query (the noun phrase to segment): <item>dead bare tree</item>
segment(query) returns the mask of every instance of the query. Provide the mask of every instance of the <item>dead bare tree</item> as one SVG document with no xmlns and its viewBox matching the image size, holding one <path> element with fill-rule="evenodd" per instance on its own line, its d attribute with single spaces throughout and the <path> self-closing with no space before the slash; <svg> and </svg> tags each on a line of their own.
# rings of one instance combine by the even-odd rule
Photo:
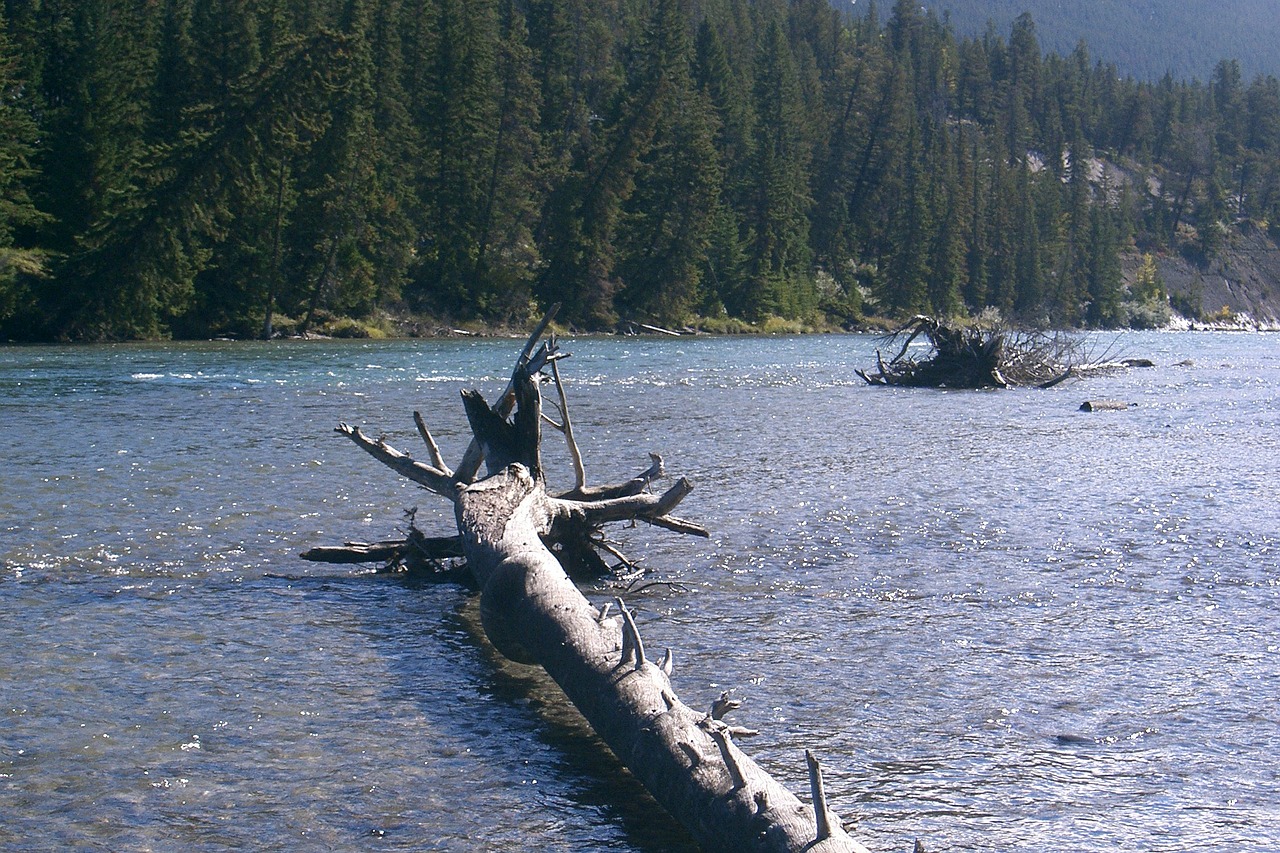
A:
<svg viewBox="0 0 1280 853">
<path fill-rule="evenodd" d="M 674 532 L 706 536 L 704 527 L 671 514 L 693 487 L 683 477 L 661 495 L 649 492 L 650 484 L 664 475 L 662 460 L 655 455 L 649 468 L 625 483 L 588 487 L 557 365 L 561 354 L 553 337 L 536 349 L 555 309 L 525 343 L 506 390 L 491 407 L 476 391 L 463 391 L 463 402 L 474 439 L 456 469 L 447 466 L 421 415 L 414 415 L 430 461 L 417 460 L 345 423 L 336 429 L 383 464 L 454 504 L 458 548 L 472 582 L 481 590 L 481 623 L 490 642 L 509 659 L 542 666 L 626 767 L 707 851 L 866 852 L 827 807 L 820 764 L 806 752 L 812 798 L 809 808 L 743 753 L 736 741 L 756 732 L 724 722 L 739 703 L 723 694 L 705 711 L 696 711 L 677 698 L 671 679 L 672 651 L 655 660 L 643 642 L 631 612 L 620 598 L 596 608 L 584 597 L 566 571 L 566 564 L 590 564 L 603 546 L 599 533 L 605 523 L 642 521 Z M 543 422 L 549 422 L 564 435 L 575 470 L 575 486 L 554 496 L 547 491 L 540 453 Z M 559 422 L 544 417 L 539 386 L 548 367 L 558 395 Z M 352 555 L 348 549 L 335 549 L 327 556 Z M 483 463 L 487 476 L 477 479 Z"/>
</svg>

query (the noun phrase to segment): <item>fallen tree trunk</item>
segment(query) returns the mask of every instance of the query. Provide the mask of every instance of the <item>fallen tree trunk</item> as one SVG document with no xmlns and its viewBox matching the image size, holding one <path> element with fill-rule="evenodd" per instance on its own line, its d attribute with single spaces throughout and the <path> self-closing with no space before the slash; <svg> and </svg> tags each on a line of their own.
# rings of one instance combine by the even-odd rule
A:
<svg viewBox="0 0 1280 853">
<path fill-rule="evenodd" d="M 456 524 L 468 572 L 481 591 L 481 622 L 487 638 L 507 658 L 543 666 L 618 758 L 707 851 L 794 853 L 801 851 L 866 853 L 827 808 L 819 762 L 806 752 L 813 804 L 807 806 L 742 752 L 734 739 L 755 733 L 726 723 L 723 718 L 739 704 L 723 693 L 707 711 L 696 711 L 679 700 L 671 681 L 672 651 L 656 662 L 648 653 L 630 612 L 620 598 L 597 609 L 582 595 L 551 548 L 572 556 L 602 545 L 593 535 L 606 522 L 642 520 L 677 532 L 706 535 L 704 528 L 670 514 L 693 487 L 683 478 L 660 496 L 644 491 L 663 472 L 660 458 L 643 475 L 616 486 L 588 488 L 572 433 L 555 359 L 559 357 L 553 339 L 532 353 L 546 320 L 522 352 L 507 392 L 490 408 L 476 392 L 464 392 L 464 403 L 475 440 L 457 471 L 448 469 L 420 416 L 418 423 L 432 462 L 418 461 L 344 423 L 337 429 L 386 465 L 454 503 Z M 542 415 L 538 376 L 550 363 L 560 395 L 561 425 L 576 464 L 576 486 L 558 497 L 547 493 L 540 457 Z M 474 482 L 482 460 L 487 464 L 488 477 Z"/>
<path fill-rule="evenodd" d="M 383 564 L 384 571 L 411 571 L 417 573 L 429 572 L 453 576 L 448 562 L 464 557 L 460 536 L 427 537 L 411 521 L 409 533 L 404 539 L 379 541 L 371 543 L 347 542 L 340 546 L 321 546 L 309 549 L 299 555 L 302 559 L 335 564 L 351 564 L 375 562 Z"/>
</svg>

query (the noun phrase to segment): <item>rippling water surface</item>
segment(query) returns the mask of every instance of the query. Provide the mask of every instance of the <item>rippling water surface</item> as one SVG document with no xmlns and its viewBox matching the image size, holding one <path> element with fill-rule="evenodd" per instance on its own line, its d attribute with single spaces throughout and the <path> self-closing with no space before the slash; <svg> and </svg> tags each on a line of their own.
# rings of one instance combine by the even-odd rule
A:
<svg viewBox="0 0 1280 853">
<path fill-rule="evenodd" d="M 570 399 L 592 482 L 626 478 L 647 466 L 650 450 L 698 486 L 680 510 L 715 531 L 709 542 L 644 528 L 615 534 L 661 584 L 630 596 L 648 645 L 675 648 L 675 687 L 696 708 L 730 687 L 744 702 L 736 721 L 763 731 L 747 748 L 793 791 L 807 793 L 803 748 L 823 757 L 831 802 L 872 851 L 906 851 L 916 836 L 932 851 L 1280 850 L 1280 492 L 1275 483 L 1280 416 L 1280 339 L 1267 335 L 1151 334 L 1100 340 L 1097 346 L 1154 359 L 1157 366 L 1033 391 L 969 392 L 867 388 L 852 370 L 874 364 L 875 338 L 854 336 L 765 339 L 569 340 Z M 0 691 L 0 848 L 18 850 L 603 850 L 689 853 L 691 847 L 535 673 L 498 662 L 474 634 L 474 604 L 464 591 L 301 562 L 296 553 L 314 545 L 394 536 L 411 506 L 423 526 L 446 533 L 452 517 L 440 500 L 398 479 L 331 430 L 345 420 L 414 450 L 413 409 L 422 411 L 451 459 L 466 443 L 459 388 L 500 389 L 519 342 L 491 341 L 232 344 L 0 349 Z M 1079 402 L 1102 397 L 1136 402 L 1127 412 L 1079 413 Z M 551 477 L 568 484 L 568 461 L 549 436 Z M 617 592 L 604 582 L 587 593 L 598 601 Z"/>
</svg>

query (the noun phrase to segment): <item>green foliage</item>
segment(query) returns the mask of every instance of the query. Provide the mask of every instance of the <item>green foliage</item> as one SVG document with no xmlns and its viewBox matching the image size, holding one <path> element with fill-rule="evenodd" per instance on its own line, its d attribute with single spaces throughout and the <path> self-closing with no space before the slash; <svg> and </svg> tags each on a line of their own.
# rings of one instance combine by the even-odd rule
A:
<svg viewBox="0 0 1280 853">
<path fill-rule="evenodd" d="M 1168 300 L 1143 270 L 1126 286 L 1119 257 L 1134 244 L 1208 259 L 1229 245 L 1236 227 L 1280 228 L 1280 85 L 1273 76 L 1246 79 L 1244 61 L 1219 61 L 1205 83 L 1124 79 L 1074 40 L 1068 54 L 1044 54 L 1058 27 L 1026 14 L 967 38 L 918 2 L 889 3 L 887 20 L 843 17 L 819 0 L 127 0 L 10 0 L 0 21 L 0 335 L 84 339 L 328 332 L 357 335 L 387 310 L 422 309 L 461 323 L 521 323 L 541 303 L 562 302 L 561 321 L 580 329 L 610 329 L 618 319 L 758 330 L 882 315 L 999 313 L 1012 321 L 1065 326 L 1150 325 L 1167 316 Z"/>
<path fill-rule="evenodd" d="M 1136 300 L 1142 302 L 1166 300 L 1168 296 L 1154 257 L 1150 253 L 1146 253 L 1142 255 L 1140 266 L 1130 287 L 1130 294 Z"/>
<path fill-rule="evenodd" d="M 3 11 L 0 7 L 0 329 L 4 329 L 9 322 L 28 314 L 32 308 L 31 283 L 45 274 L 46 257 L 39 248 L 28 244 L 18 235 L 43 223 L 46 218 L 36 207 L 30 195 L 30 184 L 37 173 L 30 164 L 38 141 L 38 128 L 29 114 L 12 44 L 7 36 Z"/>
<path fill-rule="evenodd" d="M 1144 253 L 1141 258 L 1140 264 L 1128 289 L 1128 298 L 1121 307 L 1125 313 L 1124 323 L 1131 328 L 1148 329 L 1160 328 L 1168 323 L 1171 317 L 1171 309 L 1170 300 L 1155 259 L 1150 253 Z M 1191 314 L 1193 320 L 1196 314 Z"/>
</svg>

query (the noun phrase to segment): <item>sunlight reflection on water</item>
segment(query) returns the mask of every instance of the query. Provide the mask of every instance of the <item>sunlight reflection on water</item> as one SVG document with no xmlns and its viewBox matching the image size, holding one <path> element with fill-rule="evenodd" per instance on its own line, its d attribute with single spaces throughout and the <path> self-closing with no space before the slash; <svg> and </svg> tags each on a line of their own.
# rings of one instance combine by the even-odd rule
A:
<svg viewBox="0 0 1280 853">
<path fill-rule="evenodd" d="M 570 341 L 564 369 L 592 481 L 631 477 L 653 450 L 698 486 L 681 510 L 714 530 L 711 541 L 678 539 L 646 527 L 615 534 L 662 581 L 632 601 L 649 645 L 676 649 L 676 689 L 696 708 L 730 687 L 745 701 L 738 722 L 763 730 L 748 749 L 786 784 L 804 793 L 803 748 L 822 755 L 833 804 L 872 850 L 906 850 L 918 835 L 930 850 L 1001 851 L 1022 849 L 1269 850 L 1279 848 L 1280 646 L 1272 630 L 1280 592 L 1280 513 L 1273 481 L 1280 416 L 1273 339 L 1258 335 L 1123 335 L 1120 346 L 1158 365 L 1040 391 L 962 392 L 867 388 L 854 375 L 880 344 L 870 337 Z M 0 348 L 0 420 L 10 440 L 0 511 L 0 682 L 9 688 L 0 712 L 0 846 L 16 849 L 404 849 L 689 850 L 686 842 L 534 675 L 496 662 L 476 639 L 465 593 L 299 562 L 296 553 L 312 545 L 395 536 L 405 507 L 434 530 L 448 530 L 450 513 L 331 433 L 337 421 L 358 422 L 406 450 L 417 442 L 410 411 L 421 409 L 450 459 L 468 440 L 457 391 L 466 384 L 494 393 L 516 346 L 504 341 Z M 1133 399 L 1128 413 L 1077 413 L 1086 397 Z M 562 448 L 547 450 L 553 478 L 568 476 Z M 596 601 L 617 593 L 604 583 L 588 592 Z"/>
</svg>

